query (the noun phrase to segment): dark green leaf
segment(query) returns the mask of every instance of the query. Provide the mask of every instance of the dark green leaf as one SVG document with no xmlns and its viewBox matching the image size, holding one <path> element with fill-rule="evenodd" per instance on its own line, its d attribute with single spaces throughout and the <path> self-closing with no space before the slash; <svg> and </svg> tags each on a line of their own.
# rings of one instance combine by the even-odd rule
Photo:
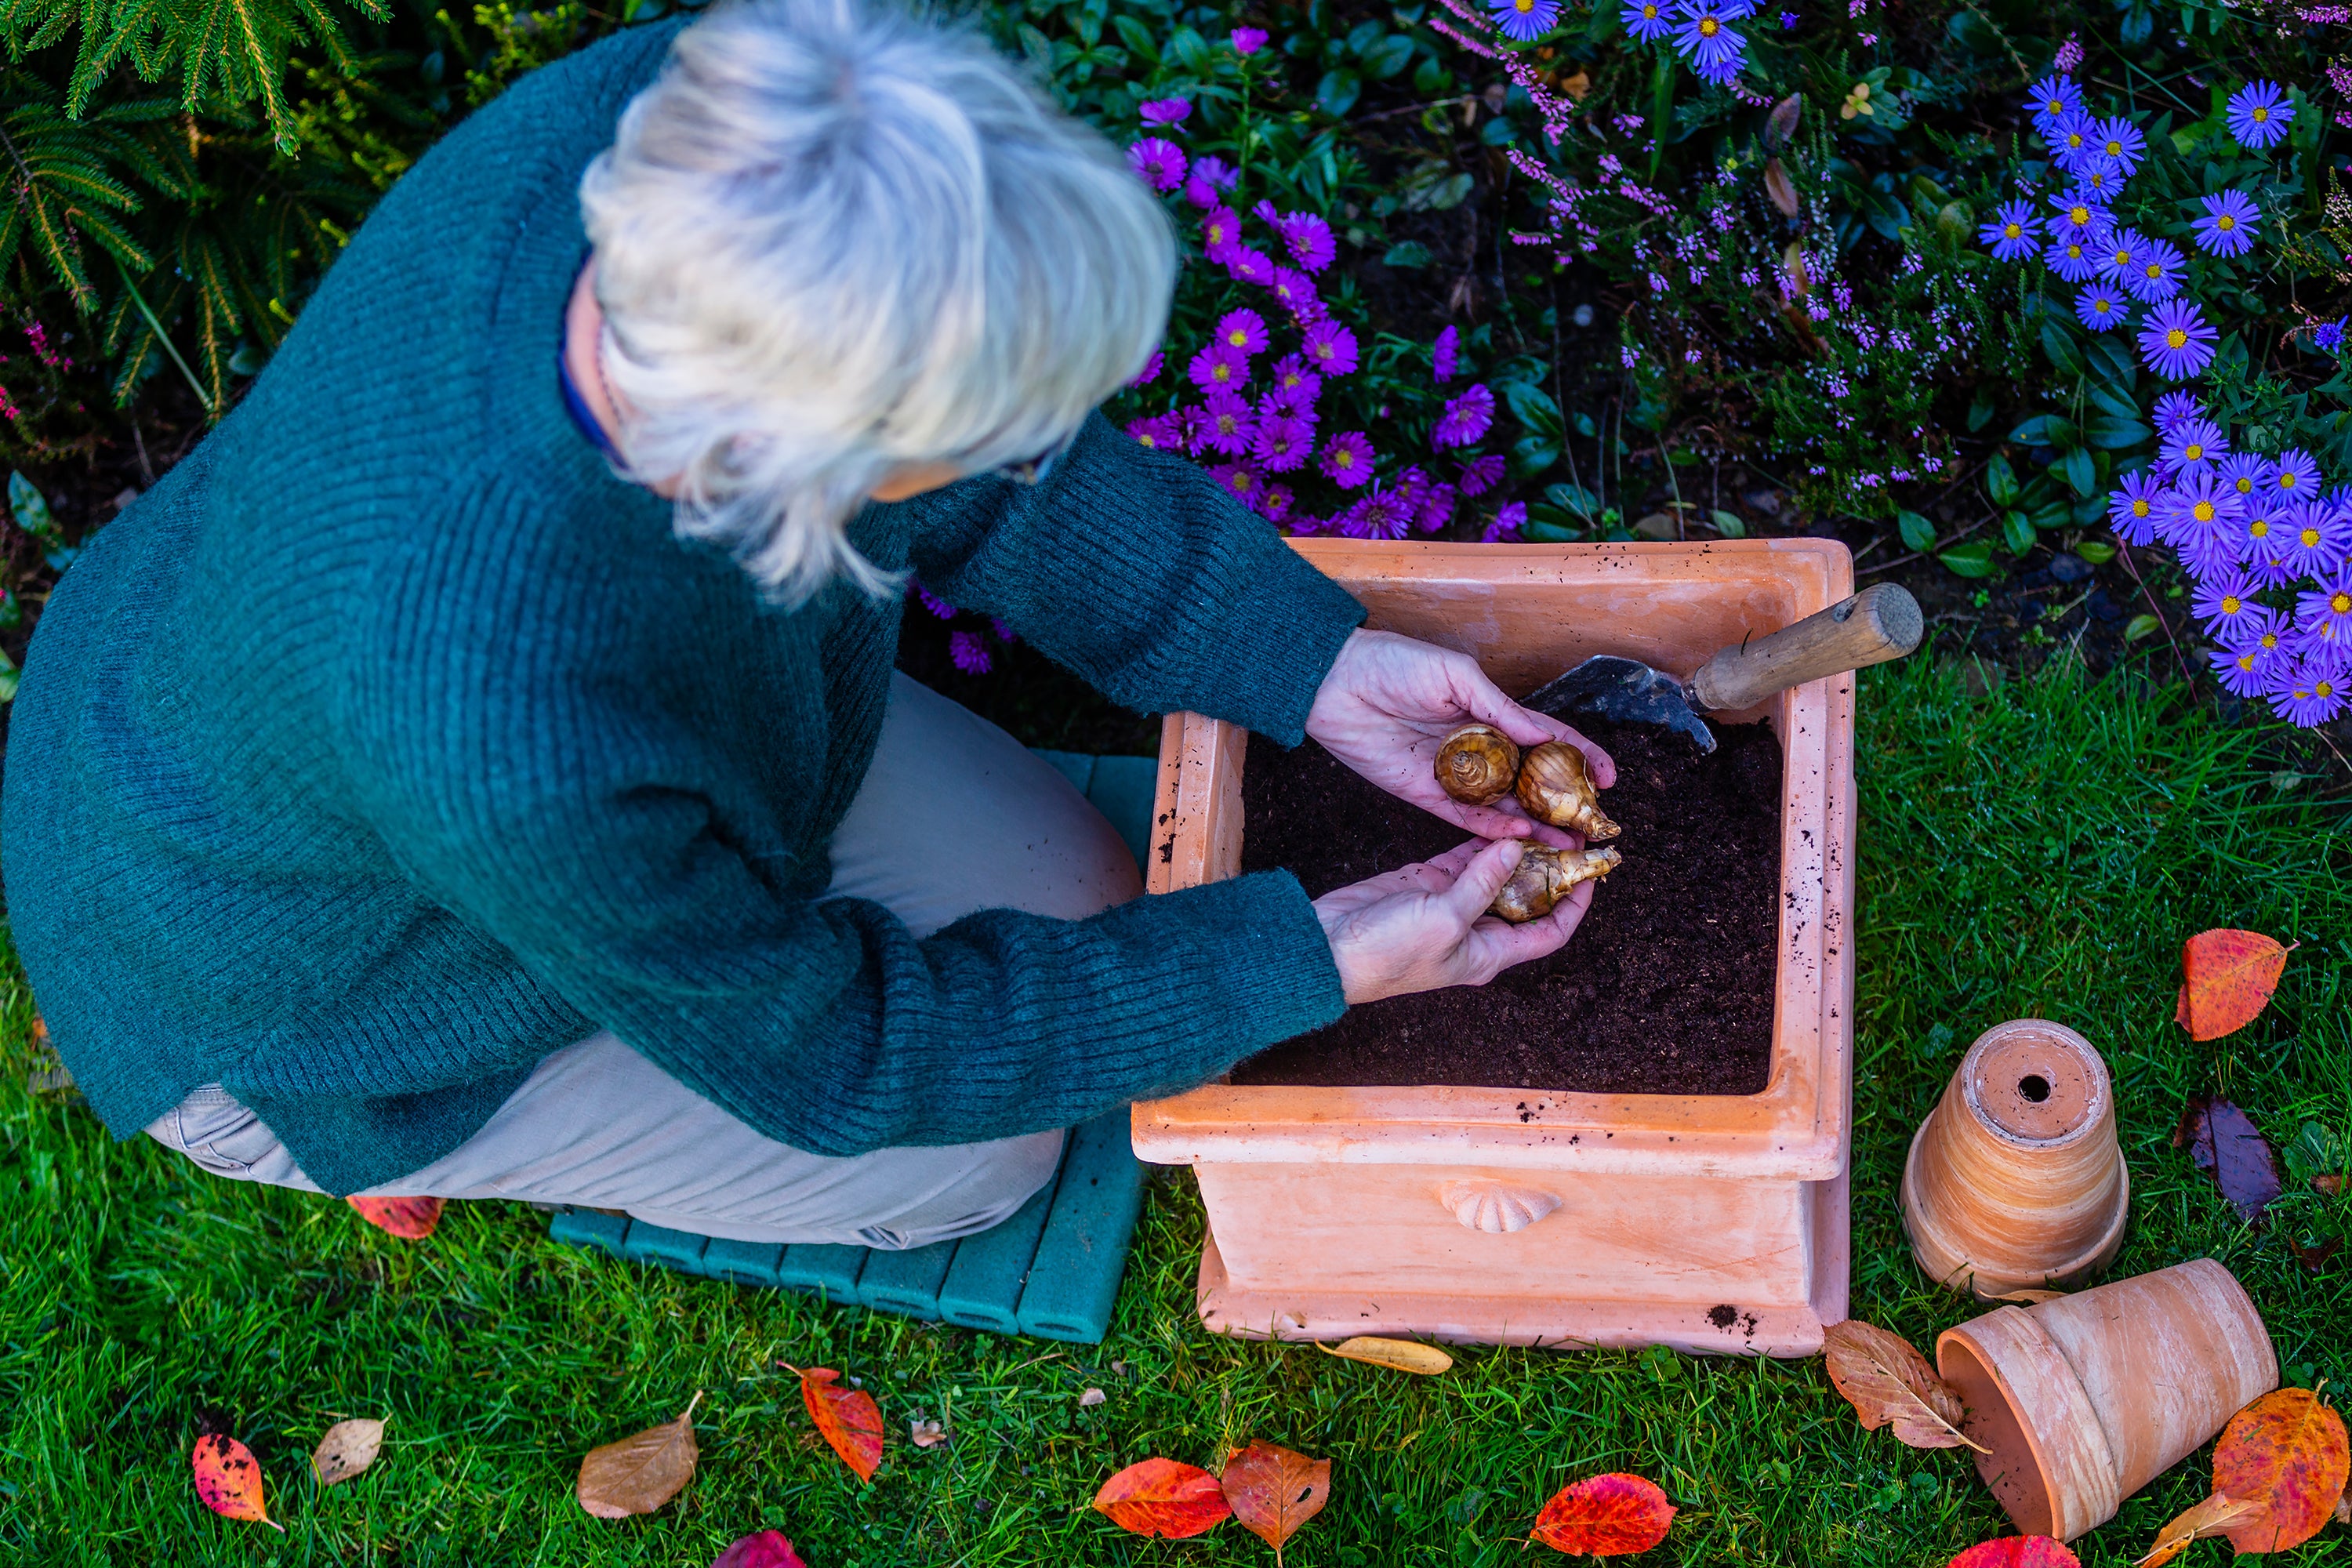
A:
<svg viewBox="0 0 2352 1568">
<path fill-rule="evenodd" d="M 1433 258 L 1428 247 L 1419 241 L 1403 241 L 1391 247 L 1382 258 L 1384 264 L 1391 268 L 1422 268 L 1431 265 Z"/>
<path fill-rule="evenodd" d="M 1984 578 L 1998 574 L 2001 568 L 1992 560 L 1990 544 L 1979 540 L 1968 542 L 1940 552 L 1937 558 L 1956 574 L 1968 578 Z"/>
<path fill-rule="evenodd" d="M 1538 435 L 1529 435 L 1514 443 L 1511 453 L 1512 466 L 1522 476 L 1531 478 L 1540 475 L 1558 464 L 1559 458 L 1559 448 L 1553 437 Z"/>
<path fill-rule="evenodd" d="M 1363 73 L 1375 80 L 1386 80 L 1401 73 L 1411 61 L 1413 51 L 1412 38 L 1403 35 L 1390 35 L 1360 55 Z"/>
<path fill-rule="evenodd" d="M 1746 537 L 1747 530 L 1744 520 L 1727 510 L 1717 509 L 1710 512 L 1710 518 L 1721 536 L 1727 539 L 1740 539 Z"/>
<path fill-rule="evenodd" d="M 2045 355 L 2053 365 L 2066 376 L 2079 379 L 2086 374 L 2086 368 L 2070 331 L 2057 318 L 2046 318 L 2042 327 L 2039 338 Z"/>
<path fill-rule="evenodd" d="M 2136 418 L 2124 418 L 2102 414 L 2094 416 L 2087 422 L 2086 436 L 2091 446 L 2105 450 L 2124 450 L 2139 446 L 2153 438 L 2151 428 Z"/>
<path fill-rule="evenodd" d="M 2099 489 L 2092 454 L 2083 447 L 2077 447 L 2066 452 L 2059 466 L 2064 474 L 2068 483 L 2078 496 L 2088 498 L 2097 493 Z"/>
<path fill-rule="evenodd" d="M 11 470 L 7 489 L 11 514 L 17 527 L 45 542 L 55 544 L 60 542 L 58 527 L 47 499 L 33 482 L 20 472 Z"/>
<path fill-rule="evenodd" d="M 1559 405 L 1541 388 L 1530 382 L 1514 381 L 1501 384 L 1506 401 L 1515 419 L 1526 429 L 1558 441 L 1563 435 L 1563 420 Z"/>
<path fill-rule="evenodd" d="M 1160 58 L 1156 37 L 1139 17 L 1122 13 L 1112 16 L 1112 24 L 1130 51 L 1149 65 L 1157 66 Z"/>
<path fill-rule="evenodd" d="M 1985 475 L 1986 493 L 1996 506 L 2005 507 L 2013 505 L 2018 498 L 2020 489 L 2013 469 L 2004 454 L 1996 453 L 1988 464 Z"/>
<path fill-rule="evenodd" d="M 1361 92 L 1361 79 L 1353 68 L 1340 68 L 1326 72 L 1317 88 L 1317 100 L 1325 111 L 1336 118 L 1344 117 L 1359 100 Z"/>
<path fill-rule="evenodd" d="M 1933 524 L 1922 515 L 1909 510 L 1897 510 L 1896 519 L 1901 539 L 1906 548 L 1916 552 L 1927 552 L 1936 542 L 1937 531 Z"/>
<path fill-rule="evenodd" d="M 2032 549 L 2035 541 L 2035 531 L 2032 521 L 2021 511 L 2011 510 L 2004 513 L 2001 520 L 2001 530 L 2004 540 L 2013 553 L 2022 556 Z"/>
</svg>

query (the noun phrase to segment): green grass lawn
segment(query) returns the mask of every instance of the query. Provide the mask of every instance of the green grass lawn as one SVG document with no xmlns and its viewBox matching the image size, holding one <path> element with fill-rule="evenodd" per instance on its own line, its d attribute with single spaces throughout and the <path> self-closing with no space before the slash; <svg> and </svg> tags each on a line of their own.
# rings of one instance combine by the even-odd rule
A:
<svg viewBox="0 0 2352 1568">
<path fill-rule="evenodd" d="M 520 1206 L 456 1205 L 427 1244 L 394 1241 L 331 1200 L 220 1182 L 142 1140 L 117 1146 L 85 1110 L 25 1090 L 30 1000 L 12 966 L 5 985 L 9 1069 L 0 1086 L 0 1558 L 13 1563 L 702 1564 L 740 1533 L 780 1527 L 816 1568 L 907 1563 L 1265 1563 L 1272 1552 L 1234 1524 L 1183 1544 L 1128 1538 L 1087 1507 L 1113 1469 L 1154 1453 L 1212 1466 L 1228 1445 L 1261 1436 L 1334 1461 L 1331 1503 L 1286 1552 L 1296 1566 L 1527 1563 L 1526 1527 L 1558 1486 L 1607 1469 L 1654 1478 L 1683 1510 L 1655 1563 L 1941 1565 L 1957 1549 L 2008 1529 L 1960 1452 L 1916 1452 L 1859 1429 L 1818 1363 L 1474 1350 L 1444 1378 L 1419 1381 L 1292 1348 L 1212 1340 L 1190 1308 L 1202 1215 L 1187 1176 L 1156 1180 L 1111 1338 L 1099 1349 L 990 1337 L 646 1270 L 550 1245 L 543 1215 Z M 2240 732 L 2127 677 L 2091 688 L 2062 676 L 1979 694 L 1922 658 L 1864 685 L 1853 1310 L 1926 1345 L 1969 1309 L 1922 1284 L 1902 1241 L 1895 1190 L 1906 1142 L 1978 1030 L 2035 1013 L 2082 1029 L 2114 1068 L 2136 1209 L 2119 1274 L 2210 1254 L 2232 1267 L 2263 1311 L 2291 1383 L 2352 1379 L 2352 1253 L 2306 1273 L 2286 1242 L 2352 1218 L 2309 1192 L 2284 1199 L 2269 1229 L 2250 1233 L 2168 1139 L 2186 1093 L 2220 1085 L 2283 1143 L 2307 1121 L 2352 1131 L 2352 873 L 2342 801 L 2323 802 L 2276 731 Z M 2237 1038 L 2197 1047 L 2171 1021 L 2180 939 L 2211 925 L 2244 925 L 2302 942 L 2271 1012 Z M 595 1521 L 570 1496 L 583 1450 L 676 1415 L 699 1389 L 702 1471 L 680 1499 L 649 1520 Z M 782 1359 L 839 1366 L 878 1396 L 894 1441 L 877 1483 L 864 1489 L 814 1441 Z M 262 1459 L 285 1536 L 206 1514 L 190 1488 L 188 1451 L 206 1419 L 242 1436 Z M 2204 1493 L 2200 1454 L 2078 1545 L 2085 1563 L 2127 1563 L 2170 1515 Z M 354 1414 L 389 1417 L 384 1458 L 359 1481 L 321 1494 L 304 1460 L 326 1426 Z M 946 1416 L 953 1442 L 922 1452 L 904 1441 L 909 1418 Z M 2286 1563 L 2344 1561 L 2345 1531 L 2334 1529 Z M 2218 1564 L 2227 1545 L 2207 1542 L 2187 1561 Z"/>
</svg>

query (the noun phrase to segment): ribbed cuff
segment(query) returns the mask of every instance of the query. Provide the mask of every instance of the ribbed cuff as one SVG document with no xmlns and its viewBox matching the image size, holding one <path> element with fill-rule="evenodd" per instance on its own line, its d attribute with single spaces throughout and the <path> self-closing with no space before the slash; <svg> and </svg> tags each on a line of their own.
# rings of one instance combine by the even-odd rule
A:
<svg viewBox="0 0 2352 1568">
<path fill-rule="evenodd" d="M 1197 977 L 1204 993 L 1216 998 L 1219 1014 L 1240 1049 L 1234 1060 L 1336 1021 L 1347 1010 L 1343 988 L 1320 921 L 1297 878 L 1285 869 L 1250 874 L 1160 897 L 1182 901 L 1202 967 Z"/>
</svg>

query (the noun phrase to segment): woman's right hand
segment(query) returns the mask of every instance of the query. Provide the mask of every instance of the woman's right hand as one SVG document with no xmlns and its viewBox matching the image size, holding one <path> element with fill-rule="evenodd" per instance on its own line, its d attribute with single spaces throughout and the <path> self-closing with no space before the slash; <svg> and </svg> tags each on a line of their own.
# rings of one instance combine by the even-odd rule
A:
<svg viewBox="0 0 2352 1568">
<path fill-rule="evenodd" d="M 1580 883 L 1546 916 L 1517 926 L 1487 914 L 1488 907 L 1517 865 L 1523 847 L 1520 840 L 1469 841 L 1434 858 L 1336 889 L 1314 900 L 1349 1005 L 1453 985 L 1483 984 L 1506 968 L 1549 954 L 1565 943 L 1591 901 L 1592 883 Z"/>
</svg>

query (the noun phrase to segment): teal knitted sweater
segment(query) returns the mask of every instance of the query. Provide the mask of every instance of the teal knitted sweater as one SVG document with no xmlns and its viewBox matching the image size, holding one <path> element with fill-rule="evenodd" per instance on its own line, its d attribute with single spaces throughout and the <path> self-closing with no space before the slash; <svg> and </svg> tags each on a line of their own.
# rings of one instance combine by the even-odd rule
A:
<svg viewBox="0 0 2352 1568">
<path fill-rule="evenodd" d="M 107 1125 L 126 1138 L 209 1080 L 256 1110 L 319 1184 L 338 1194 L 394 1180 L 465 1142 L 547 1053 L 604 1028 L 769 1137 L 825 1155 L 1021 1134 L 1202 1082 L 1257 1048 L 1332 1020 L 1345 1005 L 1318 921 L 1295 879 L 1276 872 L 1137 901 L 1083 921 L 983 910 L 920 941 L 877 904 L 826 900 L 829 839 L 866 773 L 880 727 L 900 607 L 839 584 L 791 613 L 767 600 L 727 553 L 676 537 L 667 503 L 617 479 L 567 416 L 555 374 L 565 299 L 585 250 L 576 183 L 675 32 L 637 28 L 532 75 L 454 132 L 383 199 L 235 414 L 96 539 L 55 590 L 29 651 L 9 742 L 0 835 L 13 933 L 58 1048 Z M 1205 710 L 1295 745 L 1312 697 L 1361 609 L 1190 464 L 1139 447 L 1097 416 L 1038 488 L 981 478 L 857 518 L 852 538 L 872 561 L 993 616 L 1129 707 Z"/>
</svg>

